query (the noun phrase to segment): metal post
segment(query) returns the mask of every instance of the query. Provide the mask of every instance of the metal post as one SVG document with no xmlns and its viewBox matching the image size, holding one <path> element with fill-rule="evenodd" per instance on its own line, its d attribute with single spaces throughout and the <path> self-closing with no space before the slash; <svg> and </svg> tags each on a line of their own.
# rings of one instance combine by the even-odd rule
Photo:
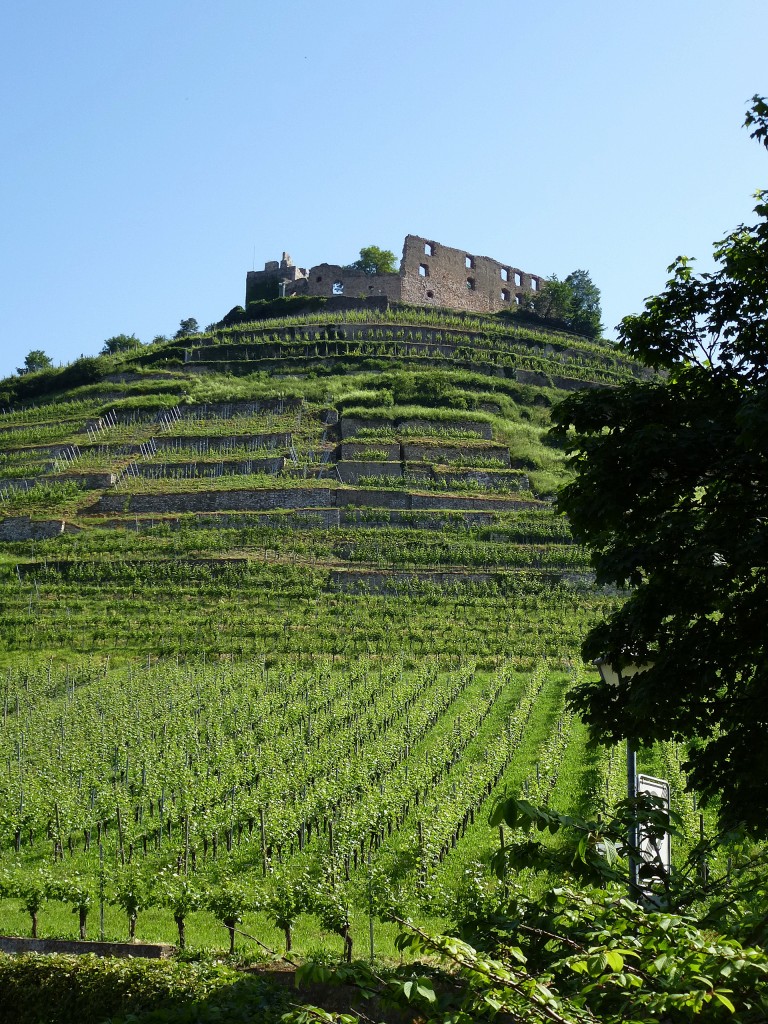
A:
<svg viewBox="0 0 768 1024">
<path fill-rule="evenodd" d="M 638 845 L 638 831 L 636 823 L 629 826 L 627 839 L 628 845 L 629 898 L 636 901 L 639 897 L 638 880 L 638 866 L 636 852 Z M 628 737 L 626 743 L 627 767 L 627 794 L 629 801 L 636 802 L 637 794 L 637 753 L 634 739 Z M 631 809 L 635 814 L 635 807 Z"/>
<path fill-rule="evenodd" d="M 100 920 L 100 941 L 105 942 L 105 890 L 104 867 L 104 853 L 101 841 L 99 844 L 99 890 L 100 912 L 99 918 Z"/>
<path fill-rule="evenodd" d="M 371 855 L 370 849 L 367 856 L 368 876 L 369 921 L 369 930 L 370 962 L 373 965 L 375 955 L 374 944 L 374 931 L 373 908 L 373 897 L 371 867 Z"/>
</svg>

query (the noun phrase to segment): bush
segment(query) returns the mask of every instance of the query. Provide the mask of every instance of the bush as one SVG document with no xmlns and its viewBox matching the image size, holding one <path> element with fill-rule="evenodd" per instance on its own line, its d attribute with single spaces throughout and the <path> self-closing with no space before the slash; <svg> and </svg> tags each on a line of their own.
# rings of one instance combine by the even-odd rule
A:
<svg viewBox="0 0 768 1024">
<path fill-rule="evenodd" d="M 59 1024 L 80 1024 L 105 1020 L 166 1023 L 227 1021 L 233 1024 L 256 1020 L 276 1024 L 285 1005 L 285 996 L 271 989 L 267 983 L 251 974 L 246 975 L 220 965 L 181 963 L 170 961 L 127 959 L 102 959 L 92 955 L 74 956 L 29 954 L 18 956 L 0 955 L 0 1024 L 39 1024 L 44 1021 Z"/>
</svg>

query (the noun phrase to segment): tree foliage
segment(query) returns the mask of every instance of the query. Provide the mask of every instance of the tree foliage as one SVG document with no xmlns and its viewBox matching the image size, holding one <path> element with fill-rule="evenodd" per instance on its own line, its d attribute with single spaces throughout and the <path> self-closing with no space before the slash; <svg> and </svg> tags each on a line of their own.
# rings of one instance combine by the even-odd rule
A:
<svg viewBox="0 0 768 1024">
<path fill-rule="evenodd" d="M 201 333 L 197 320 L 193 317 L 180 320 L 179 328 L 173 337 L 177 339 L 190 335 Z"/>
<path fill-rule="evenodd" d="M 397 272 L 396 256 L 392 251 L 384 250 L 377 246 L 371 245 L 360 249 L 360 258 L 352 264 L 349 269 L 355 270 L 371 275 Z"/>
<path fill-rule="evenodd" d="M 17 373 L 21 376 L 49 368 L 53 365 L 50 357 L 42 350 L 31 350 L 24 359 L 24 366 L 17 369 Z"/>
<path fill-rule="evenodd" d="M 559 507 L 569 515 L 575 537 L 590 546 L 598 582 L 632 588 L 629 598 L 611 618 L 592 629 L 583 645 L 586 658 L 605 656 L 619 669 L 634 661 L 649 666 L 614 689 L 594 680 L 578 687 L 571 700 L 599 741 L 614 742 L 628 735 L 647 742 L 673 738 L 692 741 L 686 767 L 692 784 L 708 801 L 719 797 L 723 823 L 745 821 L 754 832 L 768 834 L 768 743 L 768 660 L 765 642 L 765 613 L 768 603 L 768 192 L 757 193 L 756 224 L 741 225 L 715 246 L 716 271 L 696 275 L 688 258 L 675 260 L 664 293 L 647 301 L 643 313 L 625 318 L 619 327 L 620 343 L 629 353 L 665 373 L 648 383 L 632 382 L 614 390 L 574 393 L 555 411 L 556 433 L 569 449 L 576 478 L 560 495 Z M 746 121 L 755 138 L 768 145 L 768 106 L 756 97 Z"/>
<path fill-rule="evenodd" d="M 119 334 L 105 340 L 100 351 L 100 355 L 108 355 L 135 350 L 142 347 L 142 342 L 134 335 Z"/>
<path fill-rule="evenodd" d="M 600 291 L 592 281 L 588 272 L 584 270 L 575 270 L 562 281 L 555 274 L 547 279 L 538 292 L 529 292 L 523 296 L 521 307 L 524 311 L 532 312 L 543 318 L 560 322 L 568 329 L 589 338 L 595 338 L 601 335 L 603 327 L 601 319 Z"/>
</svg>

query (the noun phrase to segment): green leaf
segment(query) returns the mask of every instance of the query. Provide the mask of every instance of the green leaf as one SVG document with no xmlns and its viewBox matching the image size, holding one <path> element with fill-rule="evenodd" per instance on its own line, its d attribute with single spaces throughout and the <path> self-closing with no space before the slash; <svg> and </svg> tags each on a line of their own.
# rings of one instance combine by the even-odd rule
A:
<svg viewBox="0 0 768 1024">
<path fill-rule="evenodd" d="M 417 985 L 417 991 L 420 996 L 431 1003 L 436 1003 L 437 997 L 431 982 L 427 979 L 420 979 Z"/>
<path fill-rule="evenodd" d="M 621 970 L 624 964 L 624 959 L 620 953 L 614 949 L 607 950 L 605 954 L 608 965 L 612 970 L 617 972 Z"/>
<path fill-rule="evenodd" d="M 719 1000 L 730 1012 L 735 1013 L 736 1009 L 734 1005 L 731 1001 L 725 994 L 725 992 L 730 992 L 733 990 L 719 990 L 715 989 L 713 992 L 713 996 Z"/>
</svg>

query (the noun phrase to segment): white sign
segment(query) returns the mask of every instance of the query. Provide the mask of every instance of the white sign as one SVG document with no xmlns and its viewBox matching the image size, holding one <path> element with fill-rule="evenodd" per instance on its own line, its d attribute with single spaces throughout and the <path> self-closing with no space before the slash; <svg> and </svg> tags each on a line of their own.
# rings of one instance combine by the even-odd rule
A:
<svg viewBox="0 0 768 1024">
<path fill-rule="evenodd" d="M 641 862 L 647 865 L 661 866 L 668 878 L 671 868 L 671 845 L 669 832 L 664 832 L 663 836 L 649 834 L 649 830 L 640 823 L 638 831 L 638 844 Z M 670 807 L 670 787 L 668 782 L 657 778 L 642 774 L 637 775 L 637 796 L 645 794 L 654 798 L 659 801 L 657 805 L 659 809 L 668 812 Z M 657 874 L 653 877 L 643 879 L 650 882 L 661 881 L 661 876 Z"/>
</svg>

